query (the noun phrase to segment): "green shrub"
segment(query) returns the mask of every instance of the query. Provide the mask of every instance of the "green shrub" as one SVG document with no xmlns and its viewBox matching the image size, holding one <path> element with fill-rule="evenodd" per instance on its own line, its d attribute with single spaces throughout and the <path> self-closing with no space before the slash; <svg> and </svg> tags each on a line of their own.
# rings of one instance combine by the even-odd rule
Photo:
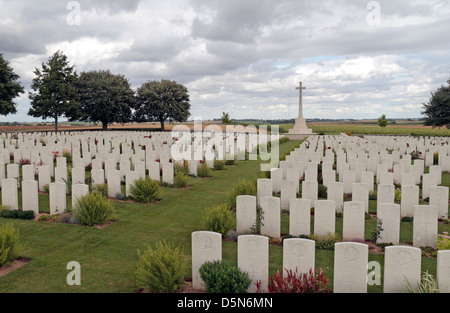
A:
<svg viewBox="0 0 450 313">
<path fill-rule="evenodd" d="M 224 236 L 226 236 L 227 232 L 232 228 L 234 219 L 231 210 L 224 204 L 220 204 L 222 205 L 217 205 L 207 209 L 205 211 L 202 218 L 202 226 L 207 230 L 220 233 Z"/>
<path fill-rule="evenodd" d="M 200 278 L 205 282 L 206 292 L 211 293 L 245 293 L 251 284 L 251 280 L 247 273 L 240 271 L 237 267 L 233 267 L 220 261 L 216 261 L 212 262 L 206 262 L 199 268 Z"/>
<path fill-rule="evenodd" d="M 21 247 L 19 240 L 19 231 L 14 228 L 13 224 L 8 224 L 0 226 L 0 266 L 6 265 L 18 257 Z"/>
<path fill-rule="evenodd" d="M 73 212 L 74 216 L 80 223 L 84 225 L 91 226 L 98 224 L 103 224 L 111 219 L 114 211 L 113 205 L 100 193 L 94 192 L 83 196 L 77 199 L 75 203 L 75 208 L 73 208 Z"/>
<path fill-rule="evenodd" d="M 107 197 L 108 193 L 108 187 L 106 183 L 104 184 L 95 184 L 90 186 L 90 192 L 95 193 L 99 193 L 106 197 Z"/>
<path fill-rule="evenodd" d="M 322 236 L 316 235 L 312 235 L 308 236 L 310 240 L 311 239 L 315 241 L 316 249 L 321 250 L 329 250 L 334 251 L 335 243 L 340 240 L 340 237 L 336 234 L 327 233 L 329 234 Z"/>
<path fill-rule="evenodd" d="M 439 235 L 437 238 L 437 249 L 440 250 L 450 250 L 450 238 L 446 237 L 448 236 Z M 448 235 L 448 233 L 446 232 L 443 233 L 446 235 Z"/>
<path fill-rule="evenodd" d="M 187 263 L 182 254 L 182 247 L 164 241 L 156 243 L 156 249 L 152 249 L 150 246 L 142 253 L 138 250 L 138 260 L 136 273 L 136 277 L 138 285 L 152 292 L 174 292 L 183 285 L 185 273 L 187 269 Z"/>
<path fill-rule="evenodd" d="M 38 221 L 53 223 L 54 223 L 59 216 L 57 215 L 50 215 L 44 214 L 39 216 Z"/>
<path fill-rule="evenodd" d="M 215 158 L 214 163 L 213 167 L 214 169 L 215 170 L 224 170 L 225 168 L 225 161 L 221 160 L 216 160 Z"/>
<path fill-rule="evenodd" d="M 211 175 L 211 170 L 209 166 L 205 163 L 201 163 L 199 167 L 198 165 L 197 172 L 197 176 L 200 177 L 204 178 L 205 177 L 210 177 Z"/>
<path fill-rule="evenodd" d="M 401 190 L 397 188 L 398 189 L 395 189 L 394 199 L 396 202 L 400 202 L 401 200 Z"/>
<path fill-rule="evenodd" d="M 175 162 L 174 167 L 174 171 L 175 175 L 181 172 L 187 176 L 189 175 L 189 171 L 188 162 L 186 161 L 184 162 Z"/>
<path fill-rule="evenodd" d="M 183 188 L 187 186 L 188 180 L 188 176 L 181 171 L 174 176 L 174 183 L 175 187 L 179 188 Z"/>
<path fill-rule="evenodd" d="M 413 222 L 413 217 L 405 216 L 403 218 L 402 216 L 401 222 Z"/>
<path fill-rule="evenodd" d="M 34 218 L 34 211 L 28 210 L 24 211 L 5 209 L 1 210 L 0 211 L 0 217 L 6 218 L 21 219 L 26 220 L 30 220 Z"/>
<path fill-rule="evenodd" d="M 419 282 L 410 282 L 405 278 L 404 282 L 406 286 L 409 293 L 440 293 L 437 282 L 436 278 L 432 275 L 428 273 L 428 271 L 424 272 L 423 271 Z M 417 285 L 417 289 L 413 287 Z"/>
<path fill-rule="evenodd" d="M 243 179 L 238 182 L 232 185 L 232 187 L 229 193 L 228 194 L 228 201 L 229 205 L 232 209 L 236 207 L 236 197 L 240 195 L 249 195 L 256 196 L 257 194 L 257 188 L 256 181 L 255 179 L 247 180 Z"/>
<path fill-rule="evenodd" d="M 322 184 L 318 184 L 318 197 L 321 198 L 327 198 L 327 188 L 326 186 Z"/>
<path fill-rule="evenodd" d="M 161 189 L 160 185 L 156 180 L 152 180 L 148 175 L 144 178 L 140 178 L 134 181 L 134 183 L 130 185 L 130 193 L 132 198 L 137 202 L 150 203 L 160 199 L 161 195 Z"/>
</svg>

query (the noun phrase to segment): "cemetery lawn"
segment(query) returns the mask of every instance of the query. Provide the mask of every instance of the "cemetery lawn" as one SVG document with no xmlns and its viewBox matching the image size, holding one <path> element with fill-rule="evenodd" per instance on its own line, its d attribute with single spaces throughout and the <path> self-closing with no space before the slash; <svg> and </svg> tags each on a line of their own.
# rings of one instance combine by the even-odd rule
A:
<svg viewBox="0 0 450 313">
<path fill-rule="evenodd" d="M 227 200 L 227 193 L 231 188 L 232 184 L 240 179 L 250 179 L 258 175 L 260 170 L 260 161 L 238 161 L 236 165 L 226 166 L 225 170 L 213 172 L 213 176 L 209 178 L 189 178 L 190 187 L 186 189 L 164 187 L 161 201 L 150 205 L 123 201 L 113 201 L 115 209 L 115 222 L 102 229 L 77 225 L 6 219 L 0 217 L 0 225 L 12 223 L 19 229 L 23 249 L 20 256 L 29 259 L 28 263 L 0 278 L 0 293 L 30 293 L 37 292 L 48 293 L 73 292 L 96 293 L 135 293 L 140 289 L 135 280 L 135 273 L 138 250 L 144 250 L 149 245 L 153 247 L 159 241 L 164 240 L 183 245 L 185 254 L 189 264 L 186 277 L 191 278 L 190 260 L 191 256 L 191 235 L 193 231 L 204 230 L 201 225 L 201 220 L 204 209 Z M 316 250 L 316 269 L 322 268 L 328 277 L 330 290 L 333 285 L 333 273 L 334 251 Z M 272 244 L 269 249 L 269 274 L 273 275 L 278 270 L 282 270 L 282 246 Z M 69 261 L 78 261 L 81 266 L 81 286 L 69 286 L 65 280 L 71 269 L 66 268 Z M 223 241 L 223 261 L 237 265 L 237 243 L 232 241 Z M 401 243 L 412 243 L 412 223 L 401 222 Z M 436 275 L 436 258 L 422 257 L 422 269 Z M 280 145 L 280 155 L 292 150 L 299 142 L 289 141 Z M 48 195 L 39 195 L 41 212 L 49 212 Z M 370 239 L 371 232 L 375 230 L 376 220 L 366 220 L 366 239 Z M 288 215 L 283 213 L 281 229 L 283 236 L 288 234 Z M 378 261 L 383 268 L 384 254 L 370 254 L 369 261 Z M 336 218 L 336 232 L 342 236 L 342 218 Z M 450 232 L 450 225 L 439 224 L 439 233 Z M 450 187 L 450 174 L 444 174 L 442 184 Z M 382 286 L 369 286 L 369 292 L 382 292 Z M 375 213 L 377 201 L 370 201 L 370 212 Z M 67 197 L 68 208 L 72 198 Z"/>
</svg>

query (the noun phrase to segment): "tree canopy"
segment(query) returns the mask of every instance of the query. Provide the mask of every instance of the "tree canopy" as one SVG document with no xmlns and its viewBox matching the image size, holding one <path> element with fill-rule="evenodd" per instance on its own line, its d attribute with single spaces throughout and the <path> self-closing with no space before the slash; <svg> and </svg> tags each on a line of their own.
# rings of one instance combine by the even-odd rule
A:
<svg viewBox="0 0 450 313">
<path fill-rule="evenodd" d="M 378 120 L 378 122 L 377 122 L 379 126 L 384 128 L 385 127 L 388 125 L 388 119 L 387 121 L 386 116 L 387 115 L 383 114 L 382 115 Z"/>
<path fill-rule="evenodd" d="M 27 115 L 35 117 L 40 117 L 44 119 L 50 118 L 54 118 L 55 122 L 55 130 L 58 130 L 58 118 L 64 116 L 72 116 L 77 109 L 79 105 L 77 87 L 76 89 L 77 76 L 73 66 L 70 66 L 66 56 L 62 52 L 58 51 L 48 59 L 47 63 L 42 63 L 42 69 L 36 68 L 34 72 L 36 76 L 32 81 L 31 87 L 34 92 L 29 92 L 29 97 L 31 101 L 31 107 Z"/>
<path fill-rule="evenodd" d="M 103 130 L 107 130 L 107 125 L 113 123 L 125 123 L 131 121 L 132 113 L 132 109 L 135 103 L 134 94 L 127 79 L 122 74 L 112 74 L 109 70 L 103 71 L 96 71 L 82 72 L 78 80 L 78 88 L 81 105 L 80 110 L 70 117 L 70 120 L 75 120 L 95 122 L 101 122 Z"/>
<path fill-rule="evenodd" d="M 3 58 L 3 54 L 0 54 L 0 115 L 14 114 L 17 112 L 16 105 L 17 105 L 13 100 L 17 97 L 22 93 L 24 93 L 24 88 L 17 80 L 21 77 L 15 73 L 14 74 L 13 68 L 9 66 L 9 62 Z"/>
<path fill-rule="evenodd" d="M 174 81 L 166 80 L 159 81 L 149 81 L 143 84 L 137 90 L 137 100 L 135 113 L 134 115 L 137 122 L 159 121 L 161 124 L 161 130 L 165 130 L 164 123 L 167 120 L 181 122 L 186 121 L 190 114 L 190 107 L 188 91 L 186 87 Z"/>
<path fill-rule="evenodd" d="M 431 97 L 428 103 L 424 103 L 423 105 L 424 111 L 421 113 L 426 116 L 424 123 L 424 125 L 436 127 L 445 127 L 450 130 L 450 78 L 447 82 L 447 86 L 442 85 L 437 91 L 431 93 Z"/>
</svg>

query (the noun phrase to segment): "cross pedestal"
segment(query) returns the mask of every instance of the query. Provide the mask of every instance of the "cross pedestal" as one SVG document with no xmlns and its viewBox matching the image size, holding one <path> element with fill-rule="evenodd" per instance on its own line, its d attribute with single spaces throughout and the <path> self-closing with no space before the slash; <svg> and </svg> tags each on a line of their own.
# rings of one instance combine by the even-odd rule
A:
<svg viewBox="0 0 450 313">
<path fill-rule="evenodd" d="M 289 130 L 288 134 L 286 136 L 291 140 L 301 140 L 313 134 L 312 130 L 307 127 L 305 118 L 303 118 L 302 109 L 303 105 L 302 104 L 302 90 L 307 88 L 302 86 L 302 82 L 300 82 L 298 87 L 295 88 L 300 91 L 299 92 L 299 113 L 298 118 L 296 118 L 294 127 L 293 128 Z"/>
</svg>

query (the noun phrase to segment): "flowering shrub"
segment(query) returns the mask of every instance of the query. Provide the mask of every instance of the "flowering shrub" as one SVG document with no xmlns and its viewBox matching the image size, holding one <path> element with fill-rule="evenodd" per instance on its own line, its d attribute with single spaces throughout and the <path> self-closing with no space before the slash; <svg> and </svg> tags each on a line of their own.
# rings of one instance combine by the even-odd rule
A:
<svg viewBox="0 0 450 313">
<path fill-rule="evenodd" d="M 23 158 L 19 160 L 19 164 L 20 166 L 24 165 L 31 164 L 31 161 L 28 159 L 23 159 Z"/>
<path fill-rule="evenodd" d="M 450 250 L 450 237 L 448 236 L 448 232 L 444 232 L 444 235 L 438 235 L 437 242 L 437 249 L 440 250 Z"/>
<path fill-rule="evenodd" d="M 329 289 L 327 288 L 328 280 L 326 276 L 323 273 L 321 268 L 317 274 L 315 270 L 310 269 L 309 273 L 301 273 L 299 274 L 290 270 L 285 269 L 286 273 L 285 277 L 279 270 L 269 278 L 268 291 L 270 293 L 330 293 Z M 261 281 L 256 282 L 257 293 L 261 293 Z"/>
</svg>

